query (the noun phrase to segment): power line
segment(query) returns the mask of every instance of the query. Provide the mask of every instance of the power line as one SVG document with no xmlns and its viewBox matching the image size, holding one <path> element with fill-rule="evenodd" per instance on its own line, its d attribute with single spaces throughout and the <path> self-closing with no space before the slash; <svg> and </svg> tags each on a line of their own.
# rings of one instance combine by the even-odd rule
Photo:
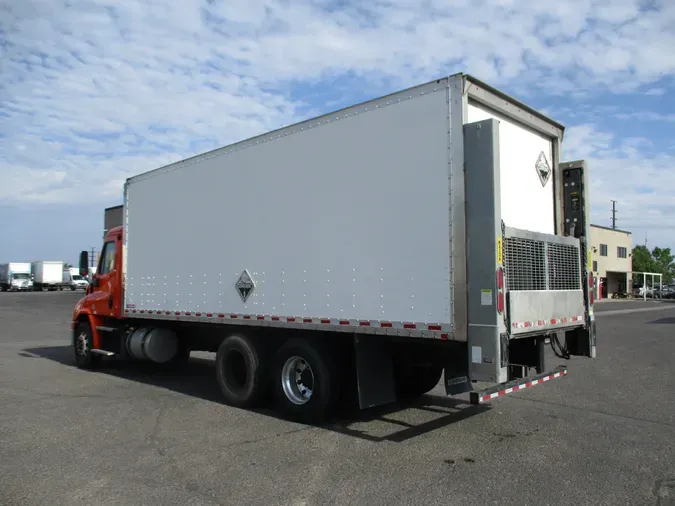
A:
<svg viewBox="0 0 675 506">
<path fill-rule="evenodd" d="M 90 268 L 94 269 L 96 260 L 95 253 L 98 251 L 93 247 L 92 246 L 90 250 L 91 252 L 90 258 L 89 260 Z"/>
</svg>

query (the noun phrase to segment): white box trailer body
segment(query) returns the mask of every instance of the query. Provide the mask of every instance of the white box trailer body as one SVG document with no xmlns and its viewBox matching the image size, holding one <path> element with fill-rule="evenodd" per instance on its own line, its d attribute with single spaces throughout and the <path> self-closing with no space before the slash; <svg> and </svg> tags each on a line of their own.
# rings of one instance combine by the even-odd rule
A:
<svg viewBox="0 0 675 506">
<path fill-rule="evenodd" d="M 0 264 L 0 290 L 28 290 L 32 289 L 33 284 L 30 278 L 31 272 L 30 263 L 22 262 L 11 262 Z"/>
<path fill-rule="evenodd" d="M 124 222 L 124 312 L 157 319 L 295 327 L 350 332 L 470 341 L 473 378 L 503 382 L 508 372 L 493 331 L 513 336 L 585 326 L 593 319 L 584 293 L 585 248 L 577 237 L 563 237 L 563 186 L 559 157 L 563 126 L 468 76 L 459 74 L 310 120 L 130 178 L 125 187 Z M 467 164 L 465 127 L 490 118 L 495 119 L 495 160 L 480 160 L 481 146 L 473 158 L 487 167 L 482 173 Z M 476 272 L 490 272 L 510 258 L 514 266 L 505 269 L 508 282 L 518 286 L 509 292 L 504 322 L 493 312 L 498 299 L 493 273 L 480 286 L 466 278 L 473 262 Z M 486 251 L 467 253 L 486 225 L 497 227 Z M 471 304 L 492 311 L 488 322 L 470 321 Z M 529 278 L 528 261 L 540 262 L 541 283 Z M 488 344 L 481 341 L 479 327 L 493 327 Z M 248 285 L 246 297 L 236 288 L 244 276 Z M 487 223 L 480 216 L 496 205 Z M 466 174 L 481 174 L 478 180 L 465 181 Z M 473 219 L 466 216 L 465 207 L 476 210 Z M 477 337 L 471 343 L 471 324 Z M 177 196 L 185 205 L 175 206 Z"/>
<path fill-rule="evenodd" d="M 31 270 L 34 277 L 34 285 L 36 290 L 41 290 L 45 288 L 52 290 L 61 288 L 63 284 L 63 278 L 64 262 L 60 261 L 35 261 L 31 263 Z"/>
<path fill-rule="evenodd" d="M 132 178 L 127 187 L 127 251 L 126 304 L 141 309 L 226 312 L 320 318 L 333 320 L 435 323 L 452 332 L 451 236 L 446 89 L 440 85 L 417 90 L 415 99 L 371 110 L 366 106 L 323 121 L 311 122 L 274 135 L 183 162 L 171 168 Z M 243 301 L 234 285 L 246 268 L 257 285 L 248 299 Z M 165 241 L 178 229 L 182 239 L 157 255 L 155 245 Z M 170 204 L 173 194 L 186 199 L 186 208 Z"/>
</svg>

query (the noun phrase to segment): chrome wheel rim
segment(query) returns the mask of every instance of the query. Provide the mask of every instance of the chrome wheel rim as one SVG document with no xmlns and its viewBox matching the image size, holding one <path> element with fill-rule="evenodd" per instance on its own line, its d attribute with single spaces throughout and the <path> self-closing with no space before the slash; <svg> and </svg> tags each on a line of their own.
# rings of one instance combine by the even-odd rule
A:
<svg viewBox="0 0 675 506">
<path fill-rule="evenodd" d="M 314 388 L 315 380 L 312 368 L 306 360 L 301 357 L 295 356 L 288 359 L 283 366 L 281 374 L 281 382 L 284 393 L 291 402 L 296 405 L 302 405 L 308 402 L 311 398 Z"/>
<path fill-rule="evenodd" d="M 75 347 L 76 354 L 81 357 L 86 357 L 88 353 L 89 349 L 89 337 L 86 332 L 81 332 L 78 336 L 76 340 Z"/>
</svg>

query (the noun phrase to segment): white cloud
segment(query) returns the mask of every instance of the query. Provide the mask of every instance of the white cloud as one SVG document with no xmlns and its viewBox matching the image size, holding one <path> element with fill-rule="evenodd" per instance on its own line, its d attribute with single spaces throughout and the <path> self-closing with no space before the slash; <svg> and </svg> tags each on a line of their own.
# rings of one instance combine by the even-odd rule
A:
<svg viewBox="0 0 675 506">
<path fill-rule="evenodd" d="M 634 243 L 641 243 L 645 232 L 649 232 L 652 242 L 656 245 L 675 247 L 675 223 L 672 218 L 675 214 L 675 156 L 669 154 L 645 155 L 643 149 L 651 147 L 651 140 L 644 138 L 618 138 L 614 135 L 600 130 L 594 125 L 585 124 L 570 128 L 564 142 L 563 159 L 584 159 L 588 160 L 591 177 L 592 222 L 606 226 L 610 224 L 611 199 L 617 200 L 617 227 L 634 232 Z"/>
<path fill-rule="evenodd" d="M 107 0 L 29 0 L 0 6 L 0 28 L 8 43 L 3 46 L 0 93 L 0 170 L 10 184 L 0 191 L 0 203 L 102 201 L 121 194 L 124 178 L 183 157 L 279 127 L 342 102 L 342 95 L 364 99 L 454 72 L 466 71 L 497 87 L 505 87 L 525 98 L 550 94 L 597 97 L 606 92 L 625 93 L 641 89 L 651 96 L 668 93 L 662 80 L 675 74 L 675 1 L 654 1 L 650 10 L 640 10 L 641 0 L 575 0 L 551 3 L 502 1 L 376 0 L 371 2 L 318 0 L 178 1 L 142 0 L 115 3 Z M 658 174 L 672 159 L 641 155 L 646 145 L 616 137 L 609 125 L 582 125 L 571 130 L 565 142 L 568 150 L 591 155 L 600 160 L 594 166 L 594 185 L 614 180 L 616 165 L 633 168 L 633 175 Z M 634 111 L 634 120 L 673 118 L 671 111 Z M 324 91 L 320 102 L 302 98 L 307 85 L 320 85 Z M 635 194 L 628 181 L 610 191 Z M 601 186 L 593 202 L 605 197 Z M 637 196 L 635 202 L 647 201 L 648 196 Z M 348 76 L 349 87 L 339 80 Z"/>
</svg>

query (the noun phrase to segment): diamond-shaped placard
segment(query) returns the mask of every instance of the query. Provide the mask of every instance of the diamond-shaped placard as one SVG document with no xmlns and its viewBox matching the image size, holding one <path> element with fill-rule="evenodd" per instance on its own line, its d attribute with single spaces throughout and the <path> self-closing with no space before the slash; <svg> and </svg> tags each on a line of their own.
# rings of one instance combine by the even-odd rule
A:
<svg viewBox="0 0 675 506">
<path fill-rule="evenodd" d="M 247 269 L 245 269 L 241 274 L 236 283 L 235 282 L 235 287 L 243 301 L 246 302 L 250 295 L 255 289 L 255 284 Z"/>
<path fill-rule="evenodd" d="M 535 168 L 538 176 L 543 187 L 545 187 L 550 177 L 552 171 L 547 160 L 544 152 L 542 151 L 539 155 L 535 164 Z"/>
</svg>

